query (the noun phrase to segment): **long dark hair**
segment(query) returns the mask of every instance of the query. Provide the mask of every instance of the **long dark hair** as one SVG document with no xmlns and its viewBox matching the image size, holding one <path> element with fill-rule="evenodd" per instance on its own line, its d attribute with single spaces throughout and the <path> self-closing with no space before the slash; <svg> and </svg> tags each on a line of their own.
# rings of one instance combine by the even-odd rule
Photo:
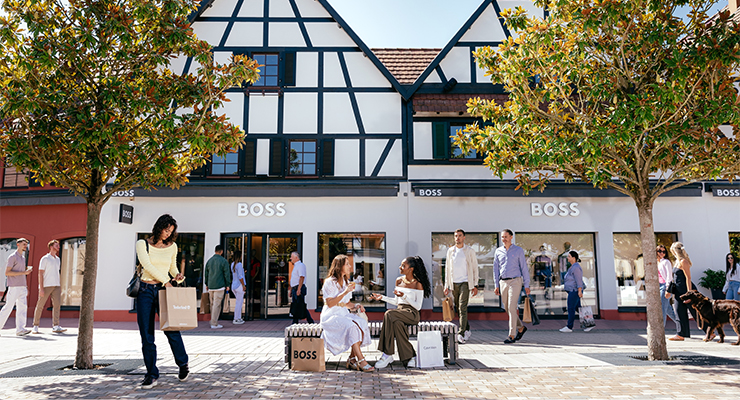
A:
<svg viewBox="0 0 740 400">
<path fill-rule="evenodd" d="M 737 266 L 738 262 L 737 256 L 733 253 L 731 252 L 729 253 L 728 253 L 725 260 L 726 260 L 726 273 L 729 274 L 734 274 Z M 732 256 L 733 260 L 732 262 L 726 259 L 730 256 Z"/>
<path fill-rule="evenodd" d="M 154 225 L 151 238 L 155 245 L 160 239 L 162 231 L 166 229 L 171 226 L 175 227 L 174 228 L 170 236 L 164 240 L 163 239 L 163 244 L 168 245 L 175 241 L 177 237 L 177 222 L 172 216 L 168 214 L 164 214 L 158 218 Z"/>
<path fill-rule="evenodd" d="M 347 277 L 343 275 L 343 268 L 348 259 L 349 258 L 345 255 L 340 254 L 335 257 L 332 262 L 329 270 L 327 274 L 327 279 L 334 277 L 340 286 L 344 286 L 348 282 Z"/>
<path fill-rule="evenodd" d="M 413 268 L 413 276 L 417 281 L 421 283 L 423 287 L 424 297 L 431 297 L 431 285 L 428 276 L 426 268 L 423 261 L 421 257 L 417 256 L 410 256 L 403 260 L 409 267 Z"/>
</svg>

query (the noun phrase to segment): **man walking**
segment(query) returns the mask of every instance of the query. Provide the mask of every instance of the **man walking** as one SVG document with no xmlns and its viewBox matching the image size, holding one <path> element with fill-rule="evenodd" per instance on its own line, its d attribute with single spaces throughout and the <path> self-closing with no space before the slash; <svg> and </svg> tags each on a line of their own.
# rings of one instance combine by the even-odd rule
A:
<svg viewBox="0 0 740 400">
<path fill-rule="evenodd" d="M 225 295 L 227 295 L 227 288 L 231 286 L 232 279 L 228 261 L 222 256 L 223 252 L 223 246 L 218 244 L 215 248 L 215 253 L 207 262 L 205 266 L 204 277 L 206 287 L 209 293 L 209 297 L 211 308 L 211 315 L 210 324 L 212 329 L 219 329 L 224 327 L 218 323 L 222 307 L 222 303 Z"/>
<path fill-rule="evenodd" d="M 292 252 L 290 257 L 293 264 L 293 268 L 290 279 L 291 291 L 291 299 L 292 303 L 291 308 L 291 313 L 293 317 L 293 324 L 298 323 L 300 319 L 306 319 L 308 323 L 314 323 L 314 320 L 308 310 L 305 302 L 305 298 L 307 290 L 305 283 L 306 274 L 306 265 L 301 261 L 299 252 Z"/>
<path fill-rule="evenodd" d="M 27 298 L 28 292 L 26 282 L 26 277 L 32 272 L 32 267 L 27 267 L 24 255 L 29 245 L 29 241 L 23 237 L 16 240 L 17 248 L 15 252 L 9 256 L 6 266 L 5 274 L 7 278 L 8 285 L 6 303 L 0 311 L 0 329 L 3 328 L 14 306 L 16 307 L 16 336 L 24 336 L 28 334 L 32 331 L 26 328 L 27 308 Z"/>
<path fill-rule="evenodd" d="M 42 313 L 48 299 L 51 298 L 52 305 L 53 309 L 52 313 L 53 333 L 62 333 L 67 331 L 60 326 L 61 287 L 60 286 L 60 259 L 58 256 L 60 247 L 58 240 L 53 240 L 48 243 L 49 252 L 42 257 L 39 263 L 39 297 L 35 308 L 32 334 L 39 334 L 39 326 Z"/>
<path fill-rule="evenodd" d="M 451 287 L 453 290 L 453 300 L 458 309 L 459 319 L 459 330 L 456 338 L 458 342 L 462 344 L 469 340 L 471 333 L 468 321 L 467 314 L 471 282 L 473 297 L 478 293 L 477 285 L 479 278 L 477 256 L 474 250 L 469 246 L 465 244 L 465 232 L 461 229 L 457 229 L 454 233 L 455 246 L 450 247 L 447 252 L 445 274 L 444 295 L 448 296 Z"/>
<path fill-rule="evenodd" d="M 509 316 L 509 325 L 508 338 L 504 340 L 505 345 L 514 343 L 522 338 L 527 329 L 522 323 L 519 317 L 518 306 L 521 291 L 524 286 L 526 294 L 530 295 L 530 277 L 524 251 L 521 247 L 512 244 L 513 232 L 508 229 L 501 231 L 501 239 L 504 245 L 495 250 L 493 266 L 495 287 L 494 295 L 501 295 L 503 304 Z"/>
</svg>

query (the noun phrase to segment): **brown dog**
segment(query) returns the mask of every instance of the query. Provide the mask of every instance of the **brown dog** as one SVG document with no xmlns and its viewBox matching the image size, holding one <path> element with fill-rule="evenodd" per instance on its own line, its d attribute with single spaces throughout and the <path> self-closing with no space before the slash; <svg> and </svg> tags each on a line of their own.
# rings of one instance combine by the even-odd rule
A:
<svg viewBox="0 0 740 400">
<path fill-rule="evenodd" d="M 684 303 L 689 304 L 696 310 L 700 320 L 700 326 L 708 327 L 704 341 L 706 342 L 711 340 L 714 330 L 716 329 L 720 338 L 719 342 L 723 344 L 725 335 L 722 326 L 729 322 L 738 336 L 738 341 L 731 344 L 736 345 L 740 345 L 740 301 L 730 300 L 710 300 L 696 290 L 691 290 L 679 297 Z"/>
</svg>

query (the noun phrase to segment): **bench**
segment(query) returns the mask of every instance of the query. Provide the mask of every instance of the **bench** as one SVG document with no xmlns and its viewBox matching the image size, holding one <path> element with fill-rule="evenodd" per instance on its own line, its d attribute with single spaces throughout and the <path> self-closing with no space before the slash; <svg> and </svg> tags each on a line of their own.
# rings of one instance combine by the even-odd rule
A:
<svg viewBox="0 0 740 400">
<path fill-rule="evenodd" d="M 456 365 L 457 355 L 457 344 L 455 338 L 458 328 L 454 323 L 443 321 L 422 321 L 417 325 L 408 325 L 408 332 L 410 337 L 416 337 L 418 332 L 433 331 L 440 331 L 443 339 L 443 355 L 448 358 L 449 364 Z M 317 323 L 311 324 L 302 323 L 298 324 L 293 324 L 285 328 L 285 362 L 291 367 L 291 339 L 303 337 L 319 338 L 323 331 L 321 325 Z M 381 321 L 372 321 L 367 324 L 372 338 L 379 337 L 383 322 Z"/>
</svg>

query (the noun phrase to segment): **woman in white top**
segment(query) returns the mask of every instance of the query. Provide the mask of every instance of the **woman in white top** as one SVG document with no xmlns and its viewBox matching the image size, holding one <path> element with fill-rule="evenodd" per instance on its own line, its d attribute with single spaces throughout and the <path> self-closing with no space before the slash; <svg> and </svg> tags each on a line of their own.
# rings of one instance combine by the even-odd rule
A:
<svg viewBox="0 0 740 400">
<path fill-rule="evenodd" d="M 235 307 L 233 324 L 242 324 L 245 322 L 242 318 L 242 309 L 244 301 L 244 297 L 246 286 L 245 279 L 245 275 L 242 262 L 241 263 L 242 255 L 241 251 L 236 250 L 233 255 L 233 259 L 230 267 L 232 274 L 232 291 L 235 295 L 236 299 L 235 298 L 236 303 Z"/>
<path fill-rule="evenodd" d="M 396 309 L 386 310 L 379 340 L 378 348 L 382 353 L 380 360 L 375 364 L 375 368 L 384 368 L 393 361 L 394 347 L 394 341 L 398 344 L 399 357 L 403 364 L 411 368 L 416 367 L 415 351 L 408 338 L 408 325 L 415 325 L 419 323 L 420 317 L 419 311 L 422 305 L 423 299 L 431 295 L 431 287 L 423 260 L 418 256 L 404 259 L 399 268 L 401 275 L 396 281 L 394 292 L 395 297 L 391 298 L 375 293 L 371 295 L 371 299 L 384 301 L 398 306 Z"/>
<path fill-rule="evenodd" d="M 659 282 L 659 288 L 661 297 L 664 325 L 666 325 L 667 317 L 670 317 L 675 324 L 677 335 L 680 330 L 680 325 L 670 301 L 671 294 L 666 291 L 667 287 L 673 280 L 673 267 L 668 257 L 667 250 L 664 245 L 658 245 L 656 249 L 658 262 Z"/>
<path fill-rule="evenodd" d="M 334 258 L 322 288 L 324 307 L 322 311 L 320 321 L 323 331 L 321 337 L 325 342 L 325 346 L 332 354 L 337 355 L 351 348 L 351 353 L 347 363 L 347 368 L 368 372 L 376 370 L 367 363 L 359 347 L 371 344 L 371 340 L 367 320 L 353 313 L 349 310 L 365 312 L 363 305 L 351 303 L 352 294 L 356 283 L 347 281 L 353 271 L 347 255 L 339 255 Z"/>
<path fill-rule="evenodd" d="M 740 264 L 736 256 L 732 253 L 728 253 L 726 257 L 726 282 L 723 288 L 723 291 L 726 295 L 725 299 L 730 300 L 740 300 Z"/>
</svg>

